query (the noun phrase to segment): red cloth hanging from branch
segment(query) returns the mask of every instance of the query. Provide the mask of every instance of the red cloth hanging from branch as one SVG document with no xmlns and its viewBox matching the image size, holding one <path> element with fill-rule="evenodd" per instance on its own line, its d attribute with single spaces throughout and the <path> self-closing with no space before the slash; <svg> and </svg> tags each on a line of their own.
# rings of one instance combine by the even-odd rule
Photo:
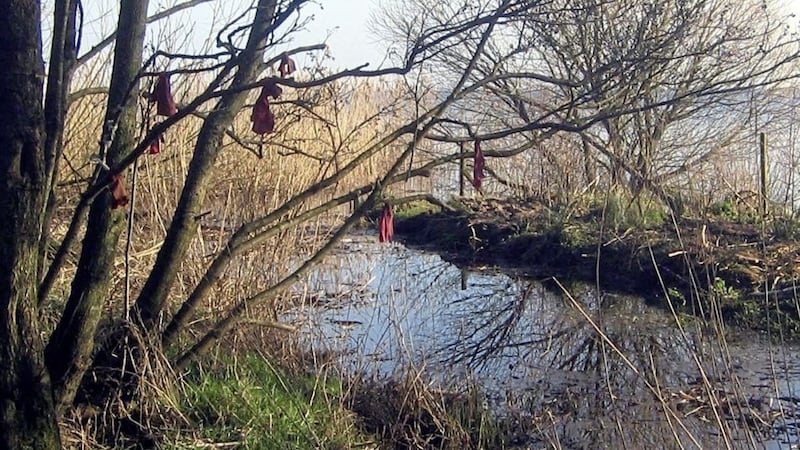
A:
<svg viewBox="0 0 800 450">
<path fill-rule="evenodd" d="M 394 232 L 394 223 L 393 208 L 390 202 L 386 202 L 379 220 L 379 242 L 388 242 L 393 240 Z"/>
<path fill-rule="evenodd" d="M 154 90 L 150 98 L 157 103 L 157 115 L 170 116 L 178 112 L 171 90 L 171 86 L 169 76 L 167 73 L 161 73 L 158 77 Z"/>
<path fill-rule="evenodd" d="M 164 139 L 163 135 L 160 135 L 150 144 L 148 152 L 150 154 L 159 154 L 161 151 L 161 145 L 164 141 Z"/>
<path fill-rule="evenodd" d="M 484 176 L 485 159 L 481 147 L 480 140 L 476 139 L 475 142 L 475 152 L 473 170 L 473 185 L 476 189 L 480 191 L 482 186 L 482 181 L 485 175 Z"/>
<path fill-rule="evenodd" d="M 288 75 L 296 71 L 296 67 L 295 62 L 287 55 L 289 54 L 284 53 L 281 58 L 279 65 L 279 72 L 282 78 L 284 78 Z"/>
<path fill-rule="evenodd" d="M 275 126 L 275 117 L 270 108 L 269 97 L 279 98 L 282 92 L 281 88 L 271 81 L 264 85 L 254 106 L 251 116 L 251 121 L 253 122 L 252 129 L 255 133 L 260 134 L 273 133 Z"/>
<path fill-rule="evenodd" d="M 151 93 L 142 94 L 148 101 L 156 103 L 156 115 L 171 116 L 177 113 L 177 107 L 172 94 L 170 81 L 168 73 L 160 73 Z M 159 135 L 156 139 L 151 142 L 148 149 L 148 154 L 159 154 L 162 150 L 161 145 L 164 141 L 163 135 Z M 147 127 L 150 128 L 150 123 L 151 119 L 148 114 L 147 123 Z"/>
<path fill-rule="evenodd" d="M 117 174 L 112 176 L 112 181 L 109 187 L 112 195 L 112 202 L 111 209 L 116 209 L 123 206 L 127 205 L 129 200 L 127 192 L 124 185 L 124 178 L 122 174 Z"/>
</svg>

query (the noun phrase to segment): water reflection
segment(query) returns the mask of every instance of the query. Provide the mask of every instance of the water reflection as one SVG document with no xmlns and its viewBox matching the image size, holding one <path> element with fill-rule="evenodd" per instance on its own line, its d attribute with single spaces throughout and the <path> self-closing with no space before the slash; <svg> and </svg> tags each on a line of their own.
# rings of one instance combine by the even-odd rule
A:
<svg viewBox="0 0 800 450">
<path fill-rule="evenodd" d="M 784 347 L 780 362 L 765 344 L 723 345 L 696 332 L 680 332 L 672 316 L 646 306 L 640 299 L 598 294 L 591 288 L 573 287 L 568 296 L 544 288 L 540 283 L 513 279 L 501 273 L 478 272 L 467 274 L 436 256 L 398 246 L 376 245 L 373 237 L 356 238 L 344 244 L 338 253 L 299 287 L 316 300 L 313 305 L 292 311 L 285 319 L 303 323 L 304 337 L 308 345 L 337 353 L 345 370 L 381 378 L 395 376 L 412 367 L 425 374 L 442 389 L 463 391 L 467 383 L 478 383 L 494 407 L 534 428 L 530 448 L 786 448 L 798 439 L 792 417 L 799 401 L 795 396 L 800 369 L 792 348 Z"/>
</svg>

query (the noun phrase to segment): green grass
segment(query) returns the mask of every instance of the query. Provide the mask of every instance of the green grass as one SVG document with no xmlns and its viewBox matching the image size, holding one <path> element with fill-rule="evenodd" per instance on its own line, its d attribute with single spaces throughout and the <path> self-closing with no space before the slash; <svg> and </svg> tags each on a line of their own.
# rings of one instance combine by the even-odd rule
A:
<svg viewBox="0 0 800 450">
<path fill-rule="evenodd" d="M 403 204 L 397 206 L 395 212 L 395 218 L 398 220 L 406 219 L 412 217 L 423 214 L 439 212 L 441 208 L 426 201 L 416 201 Z"/>
<path fill-rule="evenodd" d="M 241 357 L 230 356 L 195 365 L 184 379 L 180 411 L 189 423 L 177 436 L 165 436 L 162 448 L 179 450 L 219 448 L 256 449 L 327 449 L 426 448 L 453 449 L 514 448 L 506 443 L 511 439 L 509 426 L 484 407 L 476 390 L 467 395 L 440 395 L 392 384 L 368 384 L 354 390 L 347 390 L 340 379 L 292 372 L 277 367 L 261 355 L 249 354 Z"/>
<path fill-rule="evenodd" d="M 236 448 L 255 449 L 322 449 L 356 448 L 358 443 L 371 442 L 371 438 L 359 432 L 355 425 L 354 415 L 341 406 L 342 385 L 339 380 L 304 374 L 291 374 L 274 366 L 261 355 L 248 355 L 238 359 L 231 357 L 229 361 L 217 361 L 211 370 L 197 364 L 187 378 L 181 412 L 195 424 L 199 436 L 192 442 L 174 443 L 172 449 L 206 448 L 209 443 L 240 443 Z"/>
</svg>

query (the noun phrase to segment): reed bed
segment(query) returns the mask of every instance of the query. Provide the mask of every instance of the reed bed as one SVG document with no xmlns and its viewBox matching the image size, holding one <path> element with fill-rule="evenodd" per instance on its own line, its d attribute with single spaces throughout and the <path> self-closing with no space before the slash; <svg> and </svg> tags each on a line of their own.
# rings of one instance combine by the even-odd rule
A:
<svg viewBox="0 0 800 450">
<path fill-rule="evenodd" d="M 212 180 L 208 184 L 201 223 L 171 296 L 178 302 L 185 298 L 204 272 L 213 257 L 224 248 L 226 241 L 239 226 L 269 213 L 318 181 L 334 173 L 395 127 L 406 98 L 401 86 L 381 81 L 343 81 L 306 91 L 285 90 L 280 100 L 273 105 L 277 125 L 275 134 L 259 136 L 250 131 L 250 107 L 245 107 L 225 138 Z M 129 218 L 132 222 L 131 253 L 128 262 L 120 258 L 114 276 L 112 297 L 120 296 L 124 289 L 124 264 L 129 265 L 133 298 L 151 268 L 178 202 L 204 112 L 200 111 L 166 133 L 158 155 L 141 155 L 135 168 L 126 171 L 127 191 L 136 190 L 136 200 Z M 351 205 L 345 204 L 305 223 L 288 228 L 230 266 L 207 308 L 209 312 L 221 312 L 237 299 L 270 286 L 317 249 L 335 226 L 351 213 Z M 104 94 L 82 96 L 72 105 L 68 119 L 58 212 L 53 238 L 56 243 L 66 230 L 66 219 L 95 167 L 94 162 L 104 109 Z M 333 187 L 312 198 L 288 213 L 288 218 L 378 179 L 393 161 L 396 144 L 382 150 L 359 166 Z M 142 133 L 146 131 L 146 124 L 158 120 L 142 98 Z M 62 274 L 62 284 L 54 292 L 65 295 L 72 268 L 66 267 Z M 180 80 L 175 85 L 188 89 L 203 80 Z M 190 98 L 192 92 L 177 90 L 177 99 Z M 120 242 L 120 256 L 126 242 Z M 215 313 L 205 319 L 217 317 Z"/>
</svg>

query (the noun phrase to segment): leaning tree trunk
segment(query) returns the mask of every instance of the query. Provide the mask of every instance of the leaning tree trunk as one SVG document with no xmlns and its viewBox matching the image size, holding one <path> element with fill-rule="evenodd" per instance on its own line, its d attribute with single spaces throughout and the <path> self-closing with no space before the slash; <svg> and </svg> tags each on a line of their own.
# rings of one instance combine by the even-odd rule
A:
<svg viewBox="0 0 800 450">
<path fill-rule="evenodd" d="M 157 256 L 154 267 L 144 285 L 133 309 L 146 331 L 152 332 L 158 327 L 160 315 L 165 305 L 170 290 L 178 274 L 179 269 L 197 229 L 206 191 L 206 186 L 213 172 L 213 167 L 223 147 L 223 137 L 244 105 L 248 94 L 242 87 L 254 82 L 262 69 L 262 62 L 270 27 L 276 11 L 277 0 L 259 0 L 245 49 L 237 57 L 237 72 L 227 92 L 222 97 L 214 109 L 205 120 L 199 133 L 181 196 L 163 244 Z"/>
<path fill-rule="evenodd" d="M 38 0 L 7 0 L 0 3 L 0 134 L 0 244 L 0 448 L 17 449 L 59 449 L 60 444 L 49 377 L 44 365 L 38 318 L 37 300 L 39 252 L 45 203 L 45 169 L 43 149 L 43 116 L 42 103 L 44 70 L 41 52 L 40 5 Z"/>
<path fill-rule="evenodd" d="M 109 298 L 108 285 L 113 272 L 118 240 L 125 222 L 125 208 L 112 209 L 111 193 L 106 191 L 95 199 L 90 208 L 85 237 L 76 274 L 73 279 L 71 293 L 61 320 L 51 338 L 46 350 L 47 364 L 52 378 L 56 400 L 60 410 L 69 406 L 75 397 L 81 379 L 91 362 L 95 336 L 101 316 L 103 306 Z M 148 0 L 121 0 L 113 69 L 104 123 L 116 123 L 116 133 L 110 134 L 113 127 L 104 127 L 103 142 L 111 142 L 104 160 L 110 167 L 115 165 L 136 145 L 138 83 L 137 76 L 141 66 Z"/>
</svg>

